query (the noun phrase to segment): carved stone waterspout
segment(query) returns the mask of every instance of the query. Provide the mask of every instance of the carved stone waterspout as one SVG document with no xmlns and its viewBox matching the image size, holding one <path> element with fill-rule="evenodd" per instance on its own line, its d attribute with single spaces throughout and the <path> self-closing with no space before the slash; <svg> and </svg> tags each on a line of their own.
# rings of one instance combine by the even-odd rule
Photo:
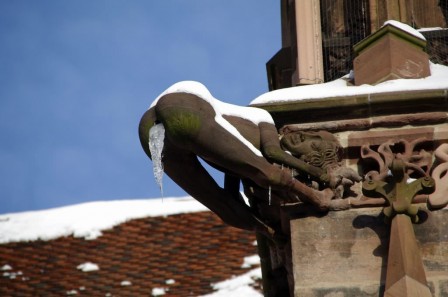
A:
<svg viewBox="0 0 448 297">
<path fill-rule="evenodd" d="M 336 190 L 340 185 L 345 186 L 361 179 L 355 172 L 331 170 L 329 166 L 317 166 L 312 162 L 295 157 L 285 152 L 280 146 L 278 133 L 273 120 L 268 112 L 258 108 L 237 106 L 224 103 L 214 98 L 202 84 L 195 82 L 182 82 L 172 86 L 158 97 L 142 117 L 139 127 L 139 133 L 141 144 L 147 155 L 152 158 L 148 146 L 150 128 L 156 124 L 162 124 L 165 129 L 163 160 L 165 172 L 188 193 L 205 205 L 219 216 L 227 223 L 238 228 L 258 231 L 272 237 L 274 229 L 254 210 L 244 203 L 239 191 L 239 180 L 249 180 L 261 188 L 283 191 L 296 199 L 314 206 L 321 211 L 340 208 L 340 199 L 334 199 Z M 199 161 L 198 156 L 227 175 L 224 188 L 219 187 Z M 313 188 L 295 178 L 292 170 L 302 175 L 310 176 L 313 181 L 324 186 Z M 307 149 L 312 151 L 319 149 L 312 146 Z"/>
</svg>

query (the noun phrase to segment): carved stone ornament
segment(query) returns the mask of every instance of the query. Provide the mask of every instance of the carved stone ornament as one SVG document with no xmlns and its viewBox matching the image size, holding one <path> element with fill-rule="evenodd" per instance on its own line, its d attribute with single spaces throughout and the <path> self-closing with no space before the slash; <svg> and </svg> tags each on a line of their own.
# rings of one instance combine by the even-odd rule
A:
<svg viewBox="0 0 448 297">
<path fill-rule="evenodd" d="M 432 152 L 423 148 L 430 141 L 424 138 L 420 138 L 412 141 L 402 140 L 398 142 L 388 141 L 379 146 L 375 152 L 368 144 L 361 147 L 361 156 L 364 160 L 369 159 L 373 160 L 376 164 L 376 168 L 369 171 L 365 174 L 365 181 L 363 185 L 364 192 L 366 196 L 377 194 L 388 201 L 391 206 L 385 209 L 385 214 L 391 216 L 393 212 L 397 211 L 393 209 L 394 204 L 390 197 L 398 195 L 394 191 L 398 188 L 406 188 L 406 191 L 412 192 L 408 195 L 410 203 L 427 202 L 429 209 L 439 209 L 448 205 L 448 178 L 447 174 L 448 168 L 448 144 L 442 144 Z M 398 182 L 407 185 L 402 187 L 386 186 L 391 179 L 398 163 L 404 168 L 403 179 Z M 431 193 L 423 193 L 428 186 L 432 188 Z M 408 209 L 412 214 L 415 220 L 416 211 Z"/>
<path fill-rule="evenodd" d="M 415 203 L 426 202 L 428 209 L 436 209 L 445 207 L 448 203 L 447 180 L 446 174 L 448 169 L 448 144 L 442 144 L 434 152 L 434 160 L 431 152 L 424 149 L 425 142 L 430 142 L 424 138 L 420 138 L 413 141 L 402 140 L 396 143 L 389 141 L 380 145 L 375 152 L 368 144 L 361 147 L 361 156 L 365 159 L 373 159 L 379 167 L 366 173 L 366 179 L 363 184 L 363 191 L 365 195 L 387 200 L 388 204 L 383 210 L 387 220 L 391 223 L 388 261 L 384 296 L 409 296 L 413 297 L 432 296 L 428 286 L 420 250 L 414 232 L 413 223 L 418 223 L 424 213 Z"/>
</svg>

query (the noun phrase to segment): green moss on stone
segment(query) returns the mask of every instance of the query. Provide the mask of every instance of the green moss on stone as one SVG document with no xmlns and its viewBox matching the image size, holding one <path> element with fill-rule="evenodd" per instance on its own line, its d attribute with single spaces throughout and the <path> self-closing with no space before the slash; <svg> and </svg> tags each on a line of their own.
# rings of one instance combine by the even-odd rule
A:
<svg viewBox="0 0 448 297">
<path fill-rule="evenodd" d="M 190 139 L 198 134 L 202 124 L 202 122 L 199 116 L 191 112 L 184 112 L 180 111 L 175 113 L 175 116 L 168 116 L 165 120 L 164 125 L 165 123 L 165 129 L 172 135 L 174 139 L 184 142 Z"/>
</svg>

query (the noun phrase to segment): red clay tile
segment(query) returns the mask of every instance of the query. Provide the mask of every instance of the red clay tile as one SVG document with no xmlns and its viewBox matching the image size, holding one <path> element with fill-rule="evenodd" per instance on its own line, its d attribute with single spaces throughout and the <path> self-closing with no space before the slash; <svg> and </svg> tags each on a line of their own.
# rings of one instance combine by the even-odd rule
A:
<svg viewBox="0 0 448 297">
<path fill-rule="evenodd" d="M 225 226 L 211 211 L 162 217 L 152 217 L 129 221 L 103 233 L 97 240 L 87 240 L 71 237 L 60 238 L 56 240 L 12 243 L 0 245 L 0 265 L 9 264 L 12 268 L 8 276 L 0 275 L 0 296 L 68 296 L 67 292 L 75 293 L 79 296 L 104 296 L 109 293 L 113 296 L 150 296 L 152 288 L 158 287 L 169 288 L 165 296 L 195 296 L 212 292 L 211 284 L 244 273 L 250 269 L 241 269 L 243 258 L 257 253 L 256 248 L 253 244 L 255 237 L 252 233 Z M 99 271 L 83 272 L 76 267 L 84 262 L 92 262 L 99 266 Z M 130 281 L 132 285 L 124 286 L 120 283 L 125 280 Z M 167 279 L 175 279 L 175 284 L 166 284 Z M 260 283 L 255 286 L 260 290 Z"/>
</svg>

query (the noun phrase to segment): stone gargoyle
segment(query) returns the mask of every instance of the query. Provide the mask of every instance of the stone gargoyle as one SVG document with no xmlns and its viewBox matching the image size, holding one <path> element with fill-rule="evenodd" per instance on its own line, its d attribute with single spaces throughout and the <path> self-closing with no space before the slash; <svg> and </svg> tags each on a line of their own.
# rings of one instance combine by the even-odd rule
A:
<svg viewBox="0 0 448 297">
<path fill-rule="evenodd" d="M 282 164 L 299 172 L 303 172 L 322 182 L 329 182 L 332 178 L 323 170 L 289 154 L 281 149 L 277 130 L 269 113 L 261 109 L 250 107 L 244 107 L 228 104 L 215 99 L 202 84 L 190 81 L 178 83 L 169 88 L 156 99 L 142 117 L 139 126 L 139 135 L 142 147 L 150 159 L 149 141 L 150 129 L 162 124 L 164 128 L 163 166 L 167 175 L 188 193 L 215 213 L 226 223 L 238 228 L 257 231 L 272 236 L 274 231 L 245 204 L 237 187 L 227 187 L 227 182 L 222 189 L 199 162 L 199 157 L 228 176 L 251 180 L 259 186 L 266 189 L 289 191 L 299 196 L 303 202 L 311 204 L 323 211 L 340 208 L 341 199 L 334 199 L 334 191 L 328 187 L 320 190 L 314 189 L 295 179 L 288 168 L 282 169 L 277 164 Z"/>
</svg>

